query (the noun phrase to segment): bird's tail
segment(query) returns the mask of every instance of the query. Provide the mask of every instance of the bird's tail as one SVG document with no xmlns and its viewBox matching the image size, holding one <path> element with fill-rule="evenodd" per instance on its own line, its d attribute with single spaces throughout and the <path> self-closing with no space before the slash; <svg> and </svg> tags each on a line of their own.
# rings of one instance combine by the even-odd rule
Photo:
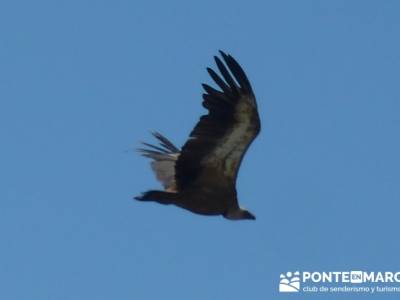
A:
<svg viewBox="0 0 400 300">
<path fill-rule="evenodd" d="M 163 185 L 166 190 L 172 191 L 176 190 L 175 173 L 175 165 L 179 155 L 179 149 L 172 144 L 166 137 L 157 132 L 153 132 L 153 136 L 159 141 L 160 145 L 158 146 L 146 143 L 142 144 L 148 148 L 139 148 L 138 151 L 144 156 L 152 159 L 151 166 L 157 178 Z"/>
<path fill-rule="evenodd" d="M 177 193 L 173 193 L 155 190 L 151 190 L 144 193 L 140 196 L 135 197 L 136 200 L 141 201 L 153 201 L 158 202 L 158 203 L 167 205 L 168 204 L 175 204 L 178 199 L 179 199 L 179 194 Z"/>
</svg>

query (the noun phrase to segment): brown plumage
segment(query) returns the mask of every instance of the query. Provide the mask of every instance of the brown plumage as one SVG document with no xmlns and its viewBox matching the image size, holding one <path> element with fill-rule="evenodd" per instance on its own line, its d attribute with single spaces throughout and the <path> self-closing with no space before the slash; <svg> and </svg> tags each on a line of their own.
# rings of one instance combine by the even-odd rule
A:
<svg viewBox="0 0 400 300">
<path fill-rule="evenodd" d="M 164 186 L 164 191 L 151 190 L 134 199 L 141 201 L 153 201 L 163 204 L 172 204 L 198 214 L 209 215 L 221 215 L 231 220 L 248 219 L 255 219 L 254 215 L 238 206 L 236 188 L 236 179 L 242 159 L 248 148 L 260 131 L 260 121 L 255 97 L 248 79 L 243 70 L 233 57 L 220 51 L 225 64 L 216 56 L 215 60 L 222 77 L 211 69 L 207 68 L 208 73 L 221 90 L 215 89 L 208 85 L 204 84 L 203 105 L 208 111 L 208 115 L 203 115 L 192 131 L 188 140 L 179 151 L 167 138 L 158 133 L 153 133 L 160 143 L 160 147 L 144 143 L 147 148 L 138 149 L 143 155 L 152 159 L 152 168 L 157 178 Z"/>
</svg>

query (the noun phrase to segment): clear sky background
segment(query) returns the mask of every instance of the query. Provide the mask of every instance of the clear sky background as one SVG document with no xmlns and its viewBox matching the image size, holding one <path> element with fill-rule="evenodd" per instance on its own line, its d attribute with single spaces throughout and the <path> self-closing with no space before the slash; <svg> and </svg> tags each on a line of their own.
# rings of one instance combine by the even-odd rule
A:
<svg viewBox="0 0 400 300">
<path fill-rule="evenodd" d="M 288 271 L 399 271 L 400 149 L 400 1 L 83 1 L 1 1 L 0 11 L 0 299 L 74 299 L 288 299 L 306 296 L 278 293 L 279 274 Z M 214 65 L 213 58 L 219 48 L 232 54 L 244 68 L 252 82 L 258 101 L 263 130 L 244 160 L 238 180 L 238 193 L 241 204 L 256 214 L 257 221 L 232 222 L 220 217 L 198 216 L 177 208 L 133 201 L 132 197 L 148 189 L 160 187 L 150 170 L 148 161 L 133 151 L 142 140 L 151 141 L 150 130 L 160 130 L 180 147 L 204 110 L 201 106 L 201 82 L 211 83 L 205 68 Z M 327 299 L 370 297 L 356 294 L 307 295 Z"/>
</svg>

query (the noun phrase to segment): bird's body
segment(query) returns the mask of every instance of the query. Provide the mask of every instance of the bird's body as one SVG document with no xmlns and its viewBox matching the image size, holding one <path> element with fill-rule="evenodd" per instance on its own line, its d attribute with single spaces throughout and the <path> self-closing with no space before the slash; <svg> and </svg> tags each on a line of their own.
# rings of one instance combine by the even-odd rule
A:
<svg viewBox="0 0 400 300">
<path fill-rule="evenodd" d="M 160 141 L 160 147 L 144 143 L 149 148 L 139 149 L 143 155 L 152 159 L 152 166 L 157 178 L 164 186 L 164 191 L 151 190 L 136 198 L 141 201 L 155 201 L 162 204 L 172 204 L 198 214 L 209 215 L 221 215 L 231 220 L 246 219 L 256 219 L 251 213 L 239 207 L 237 199 L 236 186 L 237 174 L 243 157 L 248 147 L 260 131 L 260 124 L 255 97 L 250 84 L 244 72 L 232 56 L 221 53 L 228 70 L 219 58 L 215 57 L 218 68 L 222 75 L 223 79 L 211 69 L 207 69 L 210 75 L 222 91 L 217 90 L 207 85 L 202 84 L 206 92 L 203 96 L 203 106 L 208 109 L 209 113 L 202 116 L 190 135 L 189 139 L 180 150 L 166 138 L 158 133 L 152 134 Z"/>
</svg>

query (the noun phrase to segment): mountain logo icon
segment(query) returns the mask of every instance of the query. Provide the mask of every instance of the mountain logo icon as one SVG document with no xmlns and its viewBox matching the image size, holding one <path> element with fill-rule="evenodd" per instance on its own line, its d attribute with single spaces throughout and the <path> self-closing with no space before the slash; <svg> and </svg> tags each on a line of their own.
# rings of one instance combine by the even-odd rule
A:
<svg viewBox="0 0 400 300">
<path fill-rule="evenodd" d="M 288 272 L 280 275 L 279 292 L 299 292 L 300 290 L 300 273 L 301 272 L 297 271 L 293 273 L 292 272 Z"/>
</svg>

